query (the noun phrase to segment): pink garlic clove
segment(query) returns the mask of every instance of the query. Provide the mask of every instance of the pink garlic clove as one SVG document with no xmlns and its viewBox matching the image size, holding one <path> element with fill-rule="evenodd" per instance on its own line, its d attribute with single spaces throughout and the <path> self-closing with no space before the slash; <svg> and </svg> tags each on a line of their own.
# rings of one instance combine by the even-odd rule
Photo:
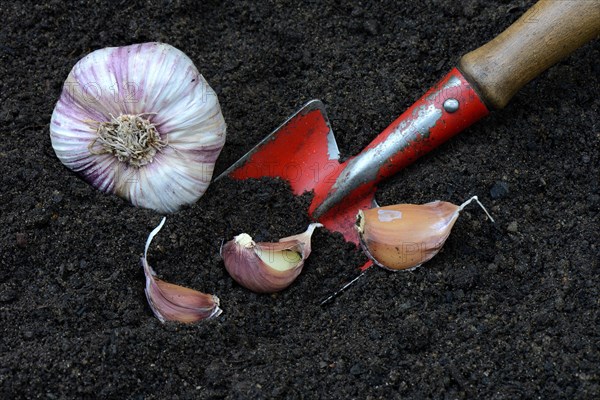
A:
<svg viewBox="0 0 600 400">
<path fill-rule="evenodd" d="M 274 243 L 254 242 L 251 236 L 245 233 L 238 235 L 233 239 L 222 246 L 221 255 L 224 261 L 225 267 L 234 280 L 246 288 L 258 293 L 272 293 L 283 290 L 291 284 L 301 272 L 306 258 L 311 254 L 311 238 L 315 228 L 323 226 L 313 222 L 304 233 L 283 238 Z"/>
<path fill-rule="evenodd" d="M 147 261 L 147 252 L 151 241 L 164 225 L 166 217 L 161 222 L 150 234 L 147 240 L 143 258 L 141 260 L 146 280 L 145 292 L 150 307 L 155 315 L 161 322 L 170 321 L 175 321 L 185 323 L 193 323 L 201 320 L 219 316 L 223 312 L 219 307 L 219 301 L 218 297 L 210 294 L 206 294 L 192 289 L 166 282 L 157 278 L 154 271 Z"/>
</svg>

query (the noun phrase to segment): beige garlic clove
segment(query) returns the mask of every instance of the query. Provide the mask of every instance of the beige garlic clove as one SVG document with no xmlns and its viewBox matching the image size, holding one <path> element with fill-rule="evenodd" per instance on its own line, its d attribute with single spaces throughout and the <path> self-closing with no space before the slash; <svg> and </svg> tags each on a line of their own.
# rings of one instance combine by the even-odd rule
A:
<svg viewBox="0 0 600 400">
<path fill-rule="evenodd" d="M 315 229 L 323 225 L 312 222 L 304 233 L 283 238 L 275 243 L 254 242 L 251 236 L 245 233 L 238 235 L 233 239 L 222 246 L 221 253 L 226 268 L 231 277 L 242 286 L 257 293 L 272 293 L 282 290 L 290 285 L 295 280 L 302 270 L 304 262 L 311 252 L 311 237 Z"/>
<path fill-rule="evenodd" d="M 404 270 L 416 268 L 433 257 L 440 251 L 449 235 L 454 224 L 463 208 L 474 200 L 482 207 L 492 222 L 492 218 L 479 201 L 476 195 L 459 206 L 448 202 L 436 201 L 421 205 L 409 204 L 400 204 L 359 211 L 356 225 L 359 235 L 361 244 L 367 255 L 376 264 L 382 267 L 393 270 Z"/>
<path fill-rule="evenodd" d="M 150 234 L 147 240 L 143 258 L 141 260 L 146 280 L 146 286 L 145 291 L 148 302 L 154 314 L 161 322 L 170 321 L 175 321 L 185 323 L 192 323 L 220 315 L 222 311 L 219 307 L 219 298 L 213 295 L 202 293 L 192 289 L 166 282 L 157 278 L 154 271 L 147 261 L 147 252 L 150 244 L 155 235 L 159 232 L 165 222 L 165 217 L 161 222 Z"/>
</svg>

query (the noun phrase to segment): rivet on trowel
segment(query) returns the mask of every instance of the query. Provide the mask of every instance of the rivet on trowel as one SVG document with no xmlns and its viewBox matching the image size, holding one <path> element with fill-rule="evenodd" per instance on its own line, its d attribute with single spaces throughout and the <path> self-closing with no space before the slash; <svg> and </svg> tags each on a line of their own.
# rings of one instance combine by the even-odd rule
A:
<svg viewBox="0 0 600 400">
<path fill-rule="evenodd" d="M 457 111 L 459 107 L 459 101 L 453 98 L 448 98 L 450 99 L 445 100 L 443 104 L 443 109 L 449 113 L 453 113 Z"/>
</svg>

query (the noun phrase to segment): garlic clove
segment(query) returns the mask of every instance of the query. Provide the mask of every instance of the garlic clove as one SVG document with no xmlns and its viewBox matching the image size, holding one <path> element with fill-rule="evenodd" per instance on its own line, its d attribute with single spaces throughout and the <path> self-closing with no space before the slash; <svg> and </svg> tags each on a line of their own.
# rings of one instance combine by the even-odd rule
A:
<svg viewBox="0 0 600 400">
<path fill-rule="evenodd" d="M 318 223 L 311 223 L 304 233 L 283 238 L 276 243 L 254 242 L 251 236 L 245 233 L 238 235 L 233 239 L 222 246 L 221 253 L 225 267 L 232 278 L 242 286 L 257 293 L 273 293 L 284 289 L 290 285 L 301 272 L 305 261 L 311 251 L 311 238 L 315 228 L 323 226 Z"/>
<path fill-rule="evenodd" d="M 152 274 L 153 272 L 146 263 L 144 266 L 146 277 L 146 288 L 145 290 L 148 302 L 154 314 L 161 322 L 170 321 L 175 321 L 185 323 L 192 323 L 220 315 L 222 311 L 219 307 L 219 300 L 216 296 L 199 292 L 195 290 L 172 284 L 166 282 L 156 278 Z"/>
<path fill-rule="evenodd" d="M 404 270 L 416 268 L 433 257 L 440 251 L 449 235 L 462 209 L 474 200 L 482 207 L 490 219 L 494 220 L 475 196 L 458 206 L 448 202 L 436 201 L 421 205 L 409 204 L 401 204 L 358 211 L 356 227 L 359 234 L 361 245 L 368 257 L 372 259 L 374 263 L 382 267 L 393 270 Z"/>
<path fill-rule="evenodd" d="M 161 222 L 150 234 L 147 240 L 143 258 L 141 260 L 146 280 L 146 286 L 145 291 L 148 302 L 154 314 L 161 322 L 170 321 L 175 321 L 185 323 L 193 323 L 201 320 L 219 316 L 223 312 L 219 307 L 219 298 L 213 295 L 202 293 L 192 289 L 166 282 L 157 278 L 155 273 L 147 261 L 147 252 L 150 244 L 155 235 L 161 230 L 167 218 L 163 218 Z"/>
<path fill-rule="evenodd" d="M 143 43 L 129 46 L 104 48 L 91 53 L 77 62 L 69 74 L 51 118 L 50 133 L 53 149 L 63 164 L 101 191 L 115 194 L 128 200 L 134 205 L 162 212 L 172 212 L 184 205 L 191 204 L 200 198 L 210 183 L 215 162 L 224 144 L 226 127 L 216 94 L 186 55 L 170 45 L 161 43 Z"/>
</svg>

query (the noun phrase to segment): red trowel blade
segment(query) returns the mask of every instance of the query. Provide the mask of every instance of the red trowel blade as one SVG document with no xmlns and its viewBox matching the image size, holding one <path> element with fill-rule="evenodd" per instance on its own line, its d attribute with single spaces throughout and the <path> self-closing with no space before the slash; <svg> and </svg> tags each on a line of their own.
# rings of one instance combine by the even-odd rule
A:
<svg viewBox="0 0 600 400">
<path fill-rule="evenodd" d="M 339 151 L 322 102 L 318 100 L 313 100 L 308 103 L 233 165 L 219 176 L 217 180 L 224 176 L 228 176 L 234 179 L 240 179 L 268 177 L 277 177 L 288 181 L 295 195 L 299 195 L 316 189 L 321 185 L 328 182 L 332 184 L 338 176 L 342 166 L 339 162 Z M 332 231 L 341 232 L 347 241 L 357 243 L 354 221 L 359 209 L 370 208 L 374 194 L 370 192 L 362 196 L 350 199 L 342 205 L 331 210 L 319 218 L 319 222 Z"/>
<path fill-rule="evenodd" d="M 290 184 L 295 195 L 299 195 L 307 191 L 311 191 L 322 180 L 328 178 L 328 174 L 337 171 L 339 167 L 339 151 L 322 102 L 318 100 L 312 100 L 304 106 L 244 156 L 219 176 L 217 180 L 224 176 L 228 176 L 235 179 L 259 178 L 264 177 L 277 177 L 287 180 Z"/>
</svg>

